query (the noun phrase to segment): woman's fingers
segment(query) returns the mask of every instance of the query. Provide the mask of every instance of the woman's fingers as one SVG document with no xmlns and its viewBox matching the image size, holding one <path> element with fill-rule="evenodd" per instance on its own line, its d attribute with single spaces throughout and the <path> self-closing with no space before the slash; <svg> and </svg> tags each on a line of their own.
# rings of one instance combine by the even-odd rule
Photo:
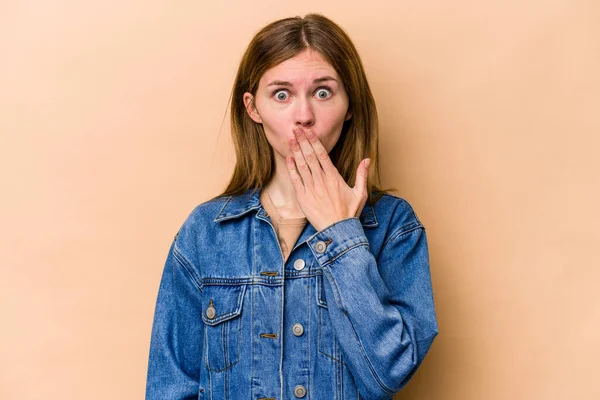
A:
<svg viewBox="0 0 600 400">
<path fill-rule="evenodd" d="M 298 173 L 296 169 L 296 165 L 293 157 L 289 156 L 291 157 L 286 157 L 286 164 L 289 176 L 293 186 L 297 195 L 300 195 L 304 193 L 304 185 L 301 177 Z"/>
<path fill-rule="evenodd" d="M 326 174 L 333 174 L 338 172 L 329 155 L 326 149 L 321 142 L 317 135 L 309 129 L 305 133 L 306 138 L 307 136 L 308 141 L 312 146 L 316 155 L 316 159 L 317 159 L 323 172 Z"/>
<path fill-rule="evenodd" d="M 367 193 L 368 173 L 369 175 L 370 158 L 362 160 L 359 164 L 357 171 L 354 189 L 359 193 Z"/>
<path fill-rule="evenodd" d="M 293 159 L 304 184 L 305 187 L 313 187 L 313 179 L 311 170 L 306 161 L 304 157 L 303 152 L 297 139 L 294 133 L 294 137 L 290 137 L 289 140 L 290 145 L 293 155 Z"/>
</svg>

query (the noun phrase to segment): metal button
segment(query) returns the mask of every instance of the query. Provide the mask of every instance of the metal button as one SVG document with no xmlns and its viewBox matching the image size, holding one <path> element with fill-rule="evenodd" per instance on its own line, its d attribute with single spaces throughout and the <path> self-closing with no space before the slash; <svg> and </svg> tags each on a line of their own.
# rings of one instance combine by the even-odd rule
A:
<svg viewBox="0 0 600 400">
<path fill-rule="evenodd" d="M 300 336 L 303 334 L 304 330 L 303 325 L 299 323 L 297 323 L 293 325 L 292 330 L 294 335 L 296 336 Z"/>
<path fill-rule="evenodd" d="M 321 241 L 318 241 L 315 246 L 316 251 L 321 254 L 325 252 L 326 246 L 325 242 Z"/>
<path fill-rule="evenodd" d="M 295 270 L 299 270 L 298 271 L 302 270 L 305 266 L 305 261 L 302 259 L 297 259 L 294 263 L 293 265 Z"/>
<path fill-rule="evenodd" d="M 294 389 L 294 395 L 299 398 L 301 398 L 305 396 L 306 395 L 306 391 L 305 387 L 301 385 L 297 385 Z"/>
<path fill-rule="evenodd" d="M 206 315 L 208 319 L 212 319 L 215 317 L 216 313 L 216 311 L 213 304 L 213 300 L 211 298 L 210 303 L 210 304 L 206 310 Z"/>
</svg>

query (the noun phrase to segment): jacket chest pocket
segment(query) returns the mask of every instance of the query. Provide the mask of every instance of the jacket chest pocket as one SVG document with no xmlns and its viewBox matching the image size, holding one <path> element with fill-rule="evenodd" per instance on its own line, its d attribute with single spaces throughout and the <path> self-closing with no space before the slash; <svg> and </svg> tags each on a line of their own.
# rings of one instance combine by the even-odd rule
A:
<svg viewBox="0 0 600 400">
<path fill-rule="evenodd" d="M 205 325 L 204 334 L 204 361 L 208 369 L 215 372 L 220 372 L 231 367 L 238 362 L 240 353 L 241 319 L 242 307 L 246 285 L 208 285 L 203 287 L 202 294 L 202 318 Z"/>
<path fill-rule="evenodd" d="M 322 275 L 316 275 L 316 295 L 318 307 L 318 350 L 320 354 L 326 357 L 330 360 L 338 362 L 343 364 L 342 356 L 340 350 L 338 342 L 335 337 L 329 314 L 327 301 L 324 288 L 326 278 Z"/>
</svg>

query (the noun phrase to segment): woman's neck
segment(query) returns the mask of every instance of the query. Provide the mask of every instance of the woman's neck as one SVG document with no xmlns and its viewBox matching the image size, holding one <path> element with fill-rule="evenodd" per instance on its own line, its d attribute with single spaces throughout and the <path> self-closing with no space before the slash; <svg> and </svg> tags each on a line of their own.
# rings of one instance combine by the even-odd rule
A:
<svg viewBox="0 0 600 400">
<path fill-rule="evenodd" d="M 294 188 L 288 174 L 284 159 L 278 160 L 281 157 L 276 157 L 276 170 L 271 180 L 263 190 L 266 190 L 273 204 L 277 209 L 282 218 L 296 218 L 305 217 L 298 203 Z"/>
</svg>

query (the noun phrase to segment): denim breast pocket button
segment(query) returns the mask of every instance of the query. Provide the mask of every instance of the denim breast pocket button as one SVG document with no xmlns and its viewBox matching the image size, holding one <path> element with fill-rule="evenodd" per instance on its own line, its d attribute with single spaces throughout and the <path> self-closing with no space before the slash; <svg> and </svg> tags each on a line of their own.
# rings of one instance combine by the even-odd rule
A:
<svg viewBox="0 0 600 400">
<path fill-rule="evenodd" d="M 235 365 L 239 361 L 242 330 L 242 315 L 243 303 L 246 285 L 205 285 L 202 290 L 202 306 L 205 311 L 202 315 L 204 325 L 204 350 L 203 359 L 208 369 L 214 372 L 221 372 Z"/>
<path fill-rule="evenodd" d="M 214 307 L 214 304 L 212 299 L 210 299 L 210 302 L 208 307 L 206 310 L 206 317 L 211 320 L 214 319 L 215 315 L 216 315 L 216 311 Z"/>
</svg>

